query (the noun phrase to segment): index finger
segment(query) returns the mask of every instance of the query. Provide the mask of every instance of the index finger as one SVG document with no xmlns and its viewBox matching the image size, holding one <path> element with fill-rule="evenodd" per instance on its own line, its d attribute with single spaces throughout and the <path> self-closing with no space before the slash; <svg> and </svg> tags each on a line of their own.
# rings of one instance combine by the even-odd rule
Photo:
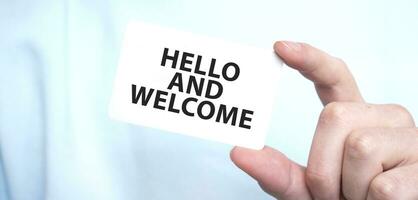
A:
<svg viewBox="0 0 418 200">
<path fill-rule="evenodd" d="M 362 102 L 364 101 L 362 97 L 355 81 L 351 73 L 348 69 L 346 65 L 342 60 L 329 55 L 326 53 L 307 44 L 287 41 L 279 41 L 274 44 L 274 48 L 279 57 L 281 57 L 286 64 L 297 70 L 303 75 L 314 83 L 318 94 L 324 106 L 325 105 L 334 101 L 347 101 Z"/>
</svg>

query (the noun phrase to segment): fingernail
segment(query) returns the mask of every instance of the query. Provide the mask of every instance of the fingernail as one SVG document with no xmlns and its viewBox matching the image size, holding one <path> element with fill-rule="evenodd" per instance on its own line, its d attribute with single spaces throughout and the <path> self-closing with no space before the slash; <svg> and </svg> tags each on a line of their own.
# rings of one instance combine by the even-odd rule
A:
<svg viewBox="0 0 418 200">
<path fill-rule="evenodd" d="M 301 44 L 297 42 L 285 41 L 283 43 L 285 47 L 289 50 L 294 51 L 300 51 L 301 47 Z"/>
</svg>

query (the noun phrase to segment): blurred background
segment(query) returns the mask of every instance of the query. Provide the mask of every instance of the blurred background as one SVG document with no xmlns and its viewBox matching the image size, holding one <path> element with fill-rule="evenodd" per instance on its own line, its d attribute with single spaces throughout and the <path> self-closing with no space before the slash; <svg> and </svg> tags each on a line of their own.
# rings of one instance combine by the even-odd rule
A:
<svg viewBox="0 0 418 200">
<path fill-rule="evenodd" d="M 125 26 L 129 21 L 137 20 L 268 49 L 272 49 L 275 40 L 290 40 L 306 42 L 345 60 L 355 77 L 365 99 L 371 103 L 396 103 L 405 106 L 414 116 L 418 118 L 418 1 L 410 0 L 388 1 L 350 1 L 268 0 L 256 1 L 234 0 L 225 1 L 219 0 L 204 1 L 192 0 L 89 0 L 42 0 L 34 1 L 12 0 L 0 0 L 0 199 L 223 199 L 272 199 L 258 187 L 257 183 L 233 165 L 229 158 L 231 146 L 112 121 L 107 116 L 107 108 Z M 304 165 L 307 160 L 311 141 L 322 106 L 311 83 L 287 67 L 282 67 L 280 88 L 271 127 L 267 139 L 267 144 L 285 153 L 290 158 Z"/>
</svg>

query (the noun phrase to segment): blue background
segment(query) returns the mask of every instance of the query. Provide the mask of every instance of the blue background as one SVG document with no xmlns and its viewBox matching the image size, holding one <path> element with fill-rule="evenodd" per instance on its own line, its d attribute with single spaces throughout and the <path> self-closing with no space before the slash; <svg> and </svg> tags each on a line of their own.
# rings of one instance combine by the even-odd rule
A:
<svg viewBox="0 0 418 200">
<path fill-rule="evenodd" d="M 271 49 L 274 41 L 282 39 L 307 42 L 345 60 L 356 78 L 365 100 L 372 103 L 398 103 L 409 109 L 413 115 L 418 116 L 418 11 L 418 2 L 413 0 L 387 1 L 318 1 L 300 0 L 288 1 L 276 0 L 256 1 L 220 0 L 204 1 L 180 0 L 174 1 L 164 0 L 142 1 L 116 0 L 98 1 L 64 0 L 14 1 L 0 0 L 0 199 L 270 199 L 253 181 L 230 162 L 229 155 L 230 146 L 111 121 L 107 116 L 107 108 L 124 29 L 129 20 L 138 20 L 264 48 Z M 295 72 L 285 67 L 280 75 L 281 81 L 272 126 L 267 139 L 267 144 L 284 152 L 292 159 L 302 164 L 306 163 L 311 141 L 318 116 L 322 108 L 311 83 Z"/>
</svg>

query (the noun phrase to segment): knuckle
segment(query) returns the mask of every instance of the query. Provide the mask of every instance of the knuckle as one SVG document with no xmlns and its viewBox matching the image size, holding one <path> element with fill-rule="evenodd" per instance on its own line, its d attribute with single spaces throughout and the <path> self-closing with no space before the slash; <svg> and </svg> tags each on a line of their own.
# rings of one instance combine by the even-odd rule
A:
<svg viewBox="0 0 418 200">
<path fill-rule="evenodd" d="M 345 103 L 337 102 L 331 102 L 325 106 L 320 115 L 320 122 L 325 123 L 330 123 L 338 121 L 343 121 L 347 116 L 348 109 L 346 104 Z"/>
<path fill-rule="evenodd" d="M 401 105 L 397 104 L 389 104 L 393 109 L 401 113 L 409 113 L 405 107 Z"/>
<path fill-rule="evenodd" d="M 336 64 L 340 66 L 345 67 L 347 66 L 346 62 L 342 59 L 338 57 L 334 57 Z"/>
<path fill-rule="evenodd" d="M 408 109 L 401 105 L 397 104 L 391 104 L 389 105 L 397 114 L 397 119 L 398 119 L 397 123 L 403 124 L 406 126 L 415 126 L 415 123 L 413 118 L 411 114 L 408 110 Z"/>
<path fill-rule="evenodd" d="M 373 156 L 374 150 L 374 140 L 373 136 L 370 132 L 369 130 L 361 130 L 359 131 L 355 131 L 350 134 L 347 138 L 345 143 L 345 147 L 347 155 L 349 158 L 360 159 L 367 159 Z"/>
<path fill-rule="evenodd" d="M 387 200 L 396 199 L 399 188 L 397 188 L 399 185 L 398 181 L 394 178 L 390 176 L 383 176 L 379 177 L 376 177 L 372 182 L 370 186 L 369 195 L 377 199 Z"/>
</svg>

